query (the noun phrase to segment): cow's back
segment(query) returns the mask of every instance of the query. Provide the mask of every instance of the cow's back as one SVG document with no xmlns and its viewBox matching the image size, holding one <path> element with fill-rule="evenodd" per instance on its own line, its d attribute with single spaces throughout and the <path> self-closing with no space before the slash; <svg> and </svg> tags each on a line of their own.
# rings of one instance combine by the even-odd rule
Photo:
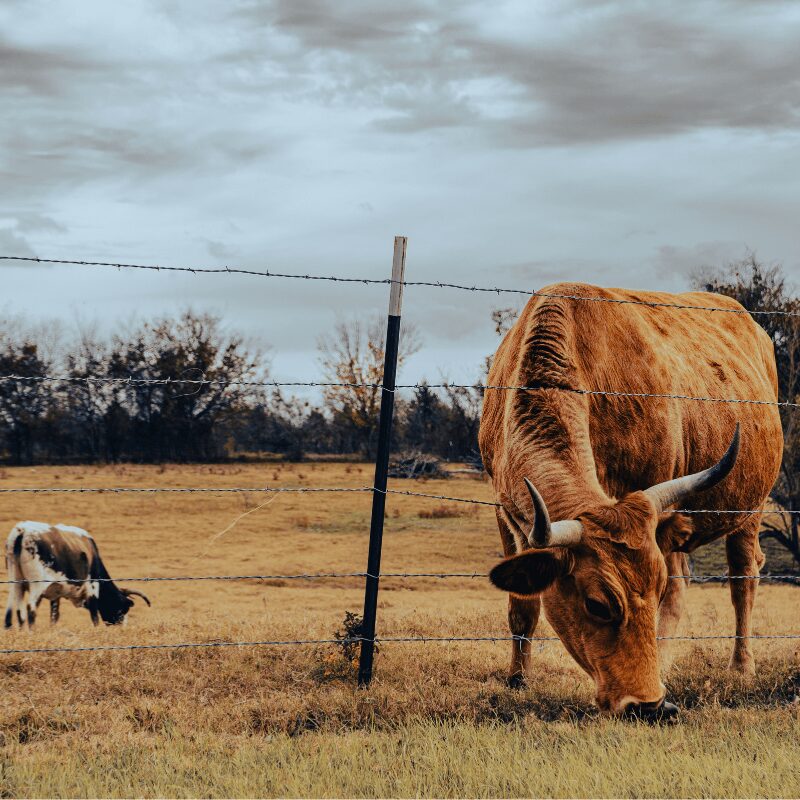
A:
<svg viewBox="0 0 800 800">
<path fill-rule="evenodd" d="M 742 427 L 742 449 L 733 475 L 716 489 L 695 499 L 695 507 L 752 509 L 760 507 L 778 474 L 782 450 L 781 426 L 777 406 L 777 376 L 771 339 L 731 298 L 707 293 L 672 294 L 600 288 L 583 284 L 555 284 L 531 299 L 499 347 L 488 378 L 488 385 L 536 387 L 530 391 L 487 391 L 480 433 L 481 453 L 498 491 L 514 491 L 523 471 L 535 479 L 539 471 L 545 485 L 548 460 L 569 460 L 577 470 L 594 471 L 602 488 L 613 497 L 713 465 L 725 450 L 738 420 Z M 651 395 L 757 400 L 768 405 L 665 398 Z M 637 397 L 577 393 L 573 390 L 641 394 Z M 647 305 L 641 303 L 722 308 L 714 311 Z M 587 297 L 592 300 L 569 299 L 569 295 Z"/>
<path fill-rule="evenodd" d="M 7 555 L 13 554 L 19 561 L 20 566 L 25 572 L 28 563 L 34 560 L 75 580 L 85 580 L 89 574 L 89 569 L 95 550 L 94 542 L 88 532 L 80 528 L 60 524 L 56 525 L 31 521 L 17 523 L 7 538 Z"/>
</svg>

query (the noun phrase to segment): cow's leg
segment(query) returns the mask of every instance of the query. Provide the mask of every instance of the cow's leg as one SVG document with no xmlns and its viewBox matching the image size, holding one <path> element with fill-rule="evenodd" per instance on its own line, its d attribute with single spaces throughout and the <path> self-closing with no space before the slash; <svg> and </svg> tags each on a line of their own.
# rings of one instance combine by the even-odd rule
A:
<svg viewBox="0 0 800 800">
<path fill-rule="evenodd" d="M 12 628 L 14 612 L 16 614 L 21 627 L 23 623 L 20 609 L 24 600 L 25 588 L 26 584 L 23 583 L 23 577 L 16 560 L 12 555 L 8 555 L 6 560 L 8 579 L 13 582 L 9 584 L 9 590 L 4 623 L 6 628 Z"/>
<path fill-rule="evenodd" d="M 527 673 L 530 665 L 531 643 L 529 639 L 533 634 L 537 624 L 540 612 L 540 601 L 538 597 L 524 598 L 509 595 L 508 616 L 510 632 L 515 637 L 526 637 L 512 641 L 512 658 L 507 681 L 509 686 L 513 688 L 519 688 L 525 685 Z"/>
<path fill-rule="evenodd" d="M 764 562 L 764 556 L 758 541 L 761 515 L 759 514 L 726 539 L 726 549 L 730 576 L 746 576 L 741 579 L 729 581 L 731 598 L 735 613 L 736 627 L 735 632 L 738 637 L 735 641 L 730 662 L 730 669 L 747 674 L 755 674 L 755 667 L 749 639 L 752 631 L 751 614 L 758 583 L 757 577 Z"/>
<path fill-rule="evenodd" d="M 512 653 L 507 682 L 510 687 L 517 688 L 524 686 L 530 663 L 531 643 L 528 639 L 532 636 L 538 622 L 541 603 L 539 597 L 524 598 L 509 594 L 508 605 L 508 622 L 511 634 L 515 637 L 524 637 L 512 641 Z M 501 512 L 498 508 L 497 517 L 505 556 L 515 555 L 517 551 L 514 537 L 503 517 Z"/>
<path fill-rule="evenodd" d="M 48 589 L 48 584 L 33 584 L 29 591 L 27 603 L 27 621 L 29 627 L 33 627 L 36 619 L 38 606 L 41 602 L 44 592 Z"/>
<path fill-rule="evenodd" d="M 99 619 L 98 602 L 97 598 L 91 597 L 86 601 L 85 607 L 89 610 L 92 621 L 95 626 L 99 624 Z"/>
<path fill-rule="evenodd" d="M 52 625 L 58 622 L 60 615 L 60 598 L 57 597 L 50 600 L 50 619 Z"/>
<path fill-rule="evenodd" d="M 658 626 L 657 634 L 660 638 L 659 647 L 662 669 L 668 668 L 672 655 L 672 642 L 668 641 L 663 638 L 673 636 L 684 610 L 685 604 L 685 594 L 689 579 L 669 577 L 666 592 L 659 607 Z M 673 552 L 665 557 L 669 576 L 688 575 L 689 571 L 688 558 L 685 553 Z"/>
<path fill-rule="evenodd" d="M 15 611 L 19 614 L 19 604 L 21 601 L 21 587 L 15 583 L 11 583 L 9 587 L 9 592 L 8 596 L 4 622 L 5 629 L 11 628 L 13 623 L 13 615 Z M 10 579 L 15 580 L 10 571 L 9 573 Z"/>
</svg>

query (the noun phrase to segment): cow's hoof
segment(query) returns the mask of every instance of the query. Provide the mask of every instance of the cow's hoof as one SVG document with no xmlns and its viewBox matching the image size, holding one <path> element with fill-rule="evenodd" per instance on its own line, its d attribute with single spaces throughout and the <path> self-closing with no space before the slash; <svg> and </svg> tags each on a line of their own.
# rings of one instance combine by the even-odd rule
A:
<svg viewBox="0 0 800 800">
<path fill-rule="evenodd" d="M 755 663 L 752 658 L 743 660 L 732 658 L 728 667 L 729 671 L 733 672 L 745 677 L 751 678 L 755 677 L 756 673 Z"/>
<path fill-rule="evenodd" d="M 525 687 L 526 683 L 526 679 L 523 673 L 515 673 L 508 676 L 506 680 L 507 686 L 512 689 L 520 689 Z"/>
</svg>

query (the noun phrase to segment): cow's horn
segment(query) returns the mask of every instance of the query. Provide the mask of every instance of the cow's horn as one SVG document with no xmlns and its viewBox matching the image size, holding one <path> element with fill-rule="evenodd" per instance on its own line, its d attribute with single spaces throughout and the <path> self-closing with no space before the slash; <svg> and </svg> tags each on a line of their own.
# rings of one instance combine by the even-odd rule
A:
<svg viewBox="0 0 800 800">
<path fill-rule="evenodd" d="M 740 440 L 740 425 L 738 422 L 731 443 L 726 452 L 717 464 L 703 471 L 661 483 L 647 489 L 645 493 L 653 503 L 658 513 L 682 501 L 692 494 L 710 489 L 722 481 L 732 470 L 736 462 L 739 450 Z"/>
<path fill-rule="evenodd" d="M 541 548 L 556 546 L 568 547 L 578 544 L 582 538 L 583 530 L 582 523 L 576 520 L 568 520 L 551 523 L 545 502 L 529 479 L 523 478 L 531 496 L 534 512 L 534 521 L 528 537 L 530 547 Z"/>
<path fill-rule="evenodd" d="M 147 596 L 141 592 L 137 590 L 133 590 L 124 588 L 121 588 L 121 592 L 126 596 L 138 596 L 142 598 L 150 608 L 151 603 Z"/>
</svg>

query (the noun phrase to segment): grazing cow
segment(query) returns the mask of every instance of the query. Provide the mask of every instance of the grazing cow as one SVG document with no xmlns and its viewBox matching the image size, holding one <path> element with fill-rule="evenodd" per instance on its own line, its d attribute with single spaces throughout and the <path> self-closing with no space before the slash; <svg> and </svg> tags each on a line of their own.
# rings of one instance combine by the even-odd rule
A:
<svg viewBox="0 0 800 800">
<path fill-rule="evenodd" d="M 123 621 L 133 603 L 132 596 L 139 596 L 150 606 L 150 600 L 141 592 L 117 587 L 110 577 L 100 557 L 96 543 L 87 531 L 73 526 L 56 525 L 28 521 L 18 523 L 7 537 L 6 560 L 10 587 L 4 627 L 10 628 L 15 610 L 20 626 L 24 624 L 22 610 L 25 605 L 28 625 L 33 627 L 36 617 L 36 610 L 42 599 L 49 599 L 51 623 L 58 622 L 60 598 L 69 599 L 75 606 L 87 608 L 95 625 L 101 617 L 106 624 L 117 624 Z"/>
<path fill-rule="evenodd" d="M 670 294 L 610 289 L 581 284 L 555 284 L 531 299 L 497 350 L 487 385 L 533 387 L 523 391 L 487 390 L 479 437 L 483 461 L 492 479 L 498 507 L 497 519 L 506 559 L 491 571 L 492 583 L 510 593 L 508 619 L 513 636 L 531 637 L 542 605 L 549 622 L 577 663 L 594 679 L 598 706 L 605 712 L 634 714 L 652 719 L 675 716 L 678 708 L 667 702 L 660 677 L 658 637 L 670 637 L 680 617 L 686 583 L 667 576 L 687 574 L 687 552 L 725 536 L 729 574 L 757 577 L 764 560 L 758 541 L 761 512 L 778 473 L 782 454 L 782 429 L 777 406 L 777 376 L 772 341 L 734 299 L 705 293 Z M 737 634 L 730 667 L 745 673 L 755 672 L 749 642 L 756 579 L 730 581 Z M 508 683 L 522 685 L 530 656 L 530 642 L 515 640 Z M 757 400 L 766 404 L 704 402 L 690 399 L 582 393 L 582 389 L 626 393 Z M 679 514 L 673 509 L 754 510 L 753 514 Z M 718 307 L 724 312 L 650 306 L 639 303 Z"/>
</svg>

